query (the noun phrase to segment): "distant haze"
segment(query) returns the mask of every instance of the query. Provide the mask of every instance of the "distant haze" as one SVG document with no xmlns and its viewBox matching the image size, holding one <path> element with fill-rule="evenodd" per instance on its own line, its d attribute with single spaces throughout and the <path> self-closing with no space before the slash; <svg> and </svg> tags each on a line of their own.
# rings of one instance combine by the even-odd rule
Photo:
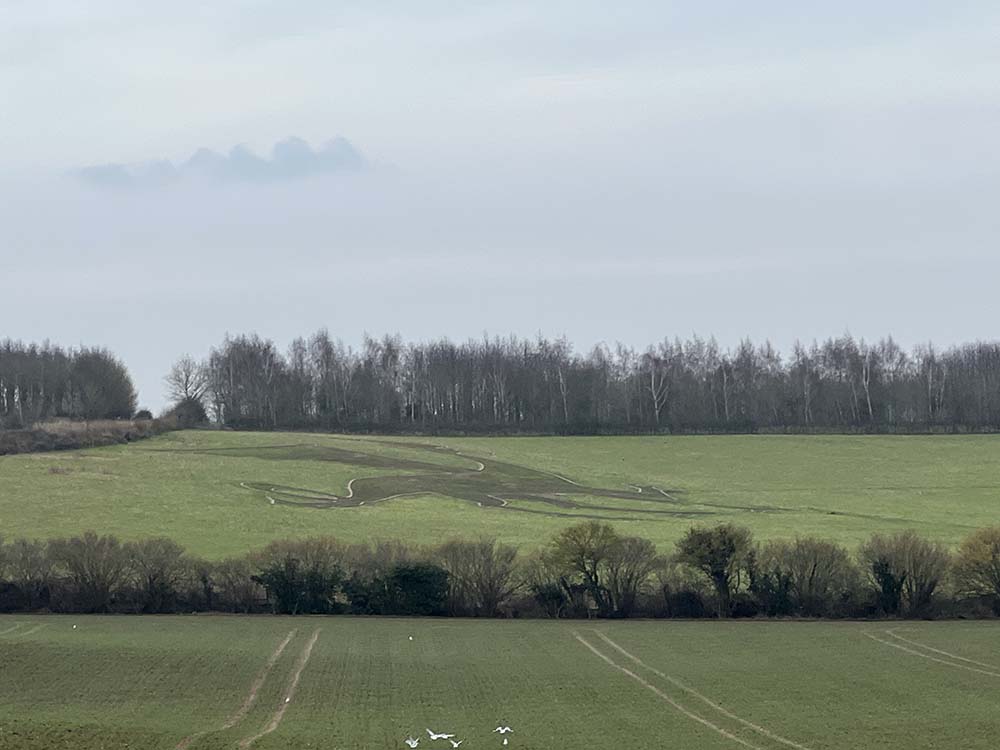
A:
<svg viewBox="0 0 1000 750">
<path fill-rule="evenodd" d="M 712 3 L 471 2 L 455 3 L 181 2 L 143 7 L 119 0 L 90 4 L 14 0 L 3 7 L 0 42 L 0 337 L 107 346 L 123 358 L 136 378 L 142 406 L 163 406 L 162 375 L 184 351 L 201 356 L 228 332 L 256 331 L 280 343 L 323 326 L 354 345 L 364 333 L 398 332 L 408 339 L 514 334 L 565 335 L 583 351 L 601 340 L 639 345 L 696 331 L 730 346 L 746 335 L 779 345 L 849 332 L 869 339 L 891 333 L 906 347 L 931 338 L 940 346 L 1000 334 L 1000 210 L 1000 7 L 990 2 Z"/>
</svg>

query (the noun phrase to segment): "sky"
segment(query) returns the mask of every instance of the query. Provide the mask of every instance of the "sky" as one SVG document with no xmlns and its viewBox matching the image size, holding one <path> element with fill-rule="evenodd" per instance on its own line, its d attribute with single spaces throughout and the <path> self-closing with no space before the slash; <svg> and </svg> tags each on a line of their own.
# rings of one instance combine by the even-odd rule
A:
<svg viewBox="0 0 1000 750">
<path fill-rule="evenodd" d="M 600 341 L 638 346 L 695 332 L 729 346 L 748 335 L 781 348 L 848 332 L 871 340 L 890 334 L 907 347 L 931 340 L 941 346 L 998 335 L 1000 256 L 1000 5 L 985 1 L 659 2 L 451 2 L 218 0 L 214 3 L 39 0 L 1 0 L 0 5 L 0 338 L 108 347 L 125 361 L 136 381 L 142 406 L 164 407 L 163 375 L 183 353 L 202 357 L 228 333 L 257 332 L 281 345 L 323 327 L 350 345 L 389 331 L 411 340 L 511 334 L 565 336 L 582 352 Z"/>
</svg>

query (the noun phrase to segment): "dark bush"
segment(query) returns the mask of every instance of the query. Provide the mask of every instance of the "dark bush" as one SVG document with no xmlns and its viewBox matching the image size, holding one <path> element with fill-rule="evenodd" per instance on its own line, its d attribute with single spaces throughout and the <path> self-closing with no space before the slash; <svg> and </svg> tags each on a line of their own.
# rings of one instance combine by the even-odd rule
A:
<svg viewBox="0 0 1000 750">
<path fill-rule="evenodd" d="M 448 587 L 448 572 L 441 567 L 428 563 L 397 565 L 387 578 L 382 589 L 383 598 L 379 608 L 381 614 L 430 616 L 446 614 Z"/>
<path fill-rule="evenodd" d="M 719 617 L 728 617 L 731 613 L 734 595 L 739 591 L 752 549 L 752 535 L 748 529 L 730 524 L 721 524 L 714 527 L 703 528 L 693 527 L 677 543 L 676 560 L 702 573 L 713 586 L 717 601 L 717 613 Z"/>
<path fill-rule="evenodd" d="M 673 618 L 702 618 L 707 616 L 707 610 L 704 600 L 699 592 L 689 589 L 684 589 L 677 591 L 664 592 L 665 605 L 665 616 Z"/>
<path fill-rule="evenodd" d="M 175 419 L 178 429 L 187 429 L 200 426 L 208 422 L 208 418 L 207 413 L 201 400 L 196 398 L 188 397 L 183 399 L 173 406 L 165 416 L 171 416 Z"/>
<path fill-rule="evenodd" d="M 343 577 L 344 546 L 328 536 L 298 540 L 280 540 L 271 543 L 260 552 L 253 556 L 252 562 L 256 571 L 251 580 L 263 586 L 275 611 L 287 614 L 303 613 L 326 614 L 341 610 L 337 597 Z"/>
</svg>

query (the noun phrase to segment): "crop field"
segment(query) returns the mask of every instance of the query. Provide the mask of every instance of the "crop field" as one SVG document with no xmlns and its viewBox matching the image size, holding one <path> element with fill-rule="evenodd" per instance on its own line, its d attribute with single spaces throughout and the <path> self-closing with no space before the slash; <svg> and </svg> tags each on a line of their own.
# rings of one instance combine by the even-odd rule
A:
<svg viewBox="0 0 1000 750">
<path fill-rule="evenodd" d="M 22 616 L 0 617 L 0 748 L 26 750 L 269 748 L 403 749 L 406 737 L 423 738 L 419 747 L 450 748 L 448 740 L 430 741 L 425 731 L 455 734 L 465 750 L 502 747 L 497 725 L 510 725 L 510 748 L 740 748 L 816 750 L 839 748 L 995 748 L 1000 724 L 1000 628 L 996 623 L 592 622 L 197 616 L 180 617 Z"/>
<path fill-rule="evenodd" d="M 733 521 L 750 527 L 760 539 L 815 533 L 853 546 L 875 531 L 910 529 L 950 544 L 1000 516 L 1000 436 L 917 437 L 787 436 L 524 438 L 364 438 L 298 433 L 246 433 L 187 431 L 129 445 L 68 452 L 0 457 L 0 528 L 5 536 L 52 537 L 92 529 L 129 538 L 166 534 L 199 555 L 217 559 L 288 535 L 329 534 L 345 539 L 398 538 L 420 543 L 487 534 L 527 548 L 538 547 L 563 526 L 585 517 L 610 520 L 624 533 L 640 534 L 667 548 L 690 524 Z"/>
</svg>

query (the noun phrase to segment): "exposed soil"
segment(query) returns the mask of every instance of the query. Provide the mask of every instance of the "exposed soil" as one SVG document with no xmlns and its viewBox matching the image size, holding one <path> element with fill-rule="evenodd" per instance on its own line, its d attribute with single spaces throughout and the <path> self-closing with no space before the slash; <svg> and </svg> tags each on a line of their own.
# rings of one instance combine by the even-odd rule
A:
<svg viewBox="0 0 1000 750">
<path fill-rule="evenodd" d="M 491 458 L 471 455 L 437 445 L 393 442 L 392 446 L 451 456 L 468 467 L 450 467 L 436 462 L 399 458 L 353 449 L 311 444 L 286 445 L 252 448 L 208 449 L 197 451 L 208 454 L 280 460 L 312 460 L 406 472 L 399 474 L 351 479 L 345 493 L 262 482 L 241 482 L 240 486 L 257 492 L 273 504 L 319 509 L 369 506 L 403 496 L 436 495 L 463 500 L 482 508 L 495 508 L 514 512 L 608 520 L 627 520 L 643 514 L 687 518 L 711 516 L 719 511 L 784 512 L 784 508 L 689 502 L 683 490 L 630 484 L 621 489 L 585 485 L 563 476 Z M 600 499 L 624 500 L 641 506 L 624 508 L 619 504 L 601 504 Z M 515 505 L 511 501 L 527 502 L 535 506 Z"/>
</svg>

